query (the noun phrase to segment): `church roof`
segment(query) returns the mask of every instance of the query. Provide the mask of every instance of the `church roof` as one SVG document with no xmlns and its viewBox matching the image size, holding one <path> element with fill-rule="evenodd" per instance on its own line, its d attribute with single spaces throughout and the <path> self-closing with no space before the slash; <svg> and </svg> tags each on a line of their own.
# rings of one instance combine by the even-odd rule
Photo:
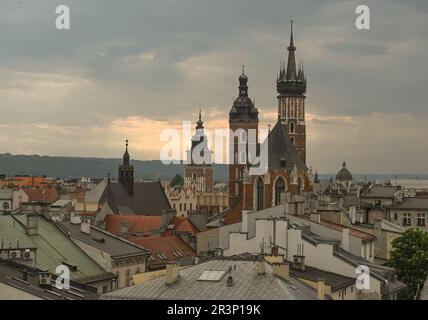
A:
<svg viewBox="0 0 428 320">
<path fill-rule="evenodd" d="M 279 120 L 271 131 L 268 136 L 268 152 L 269 156 L 268 163 L 269 168 L 284 168 L 287 170 L 293 170 L 295 164 L 298 170 L 307 170 L 307 167 L 295 147 L 291 141 L 283 123 Z M 283 165 L 285 161 L 285 168 Z M 266 143 L 266 139 L 264 143 Z"/>
<path fill-rule="evenodd" d="M 117 214 L 157 215 L 159 215 L 166 211 L 171 210 L 171 207 L 162 187 L 160 182 L 143 181 L 145 182 L 135 182 L 133 190 L 134 192 L 133 196 L 129 196 L 121 183 L 115 182 L 108 182 L 101 197 L 100 202 L 107 201 L 111 209 Z"/>
</svg>

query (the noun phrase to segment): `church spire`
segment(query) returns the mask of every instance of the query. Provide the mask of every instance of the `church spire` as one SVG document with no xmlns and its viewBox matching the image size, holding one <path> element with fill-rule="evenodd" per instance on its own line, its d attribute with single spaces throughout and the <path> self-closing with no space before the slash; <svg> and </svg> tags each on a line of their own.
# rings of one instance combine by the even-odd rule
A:
<svg viewBox="0 0 428 320">
<path fill-rule="evenodd" d="M 205 122 L 202 121 L 201 114 L 201 106 L 199 109 L 199 118 L 197 122 L 196 130 L 204 129 L 203 123 Z"/>
<path fill-rule="evenodd" d="M 123 156 L 123 165 L 129 165 L 130 163 L 130 156 L 128 152 L 128 142 L 129 142 L 127 138 L 126 143 L 126 148 L 125 152 Z"/>
<path fill-rule="evenodd" d="M 242 65 L 242 73 L 239 78 L 239 97 L 248 97 L 248 87 L 247 82 L 248 84 L 248 78 L 245 74 L 245 67 L 246 66 Z"/>
<path fill-rule="evenodd" d="M 296 80 L 297 78 L 295 55 L 295 53 L 296 47 L 294 46 L 293 27 L 293 20 L 291 20 L 291 29 L 290 44 L 288 48 L 287 49 L 289 52 L 287 64 L 287 67 L 286 80 L 290 81 L 291 80 Z"/>
</svg>

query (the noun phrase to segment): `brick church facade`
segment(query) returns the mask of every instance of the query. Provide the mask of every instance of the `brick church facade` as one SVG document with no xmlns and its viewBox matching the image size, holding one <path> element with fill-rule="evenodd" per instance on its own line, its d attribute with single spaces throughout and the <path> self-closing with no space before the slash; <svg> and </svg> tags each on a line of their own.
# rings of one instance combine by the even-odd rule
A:
<svg viewBox="0 0 428 320">
<path fill-rule="evenodd" d="M 261 143 L 258 143 L 259 113 L 248 93 L 248 77 L 243 70 L 239 78 L 239 95 L 235 100 L 229 113 L 229 127 L 235 134 L 231 139 L 231 149 L 234 153 L 230 155 L 229 176 L 229 209 L 223 213 L 224 224 L 230 224 L 242 221 L 242 210 L 259 210 L 286 203 L 290 203 L 313 191 L 313 175 L 306 165 L 306 130 L 305 117 L 306 79 L 303 69 L 303 64 L 299 63 L 299 67 L 296 66 L 293 30 L 291 24 L 291 33 L 287 64 L 282 62 L 277 80 L 278 118 L 272 130 L 270 130 L 267 139 Z M 256 150 L 258 157 L 262 154 L 261 150 L 268 147 L 268 153 L 267 167 L 264 174 L 250 174 L 253 165 L 248 161 L 239 161 L 242 152 L 238 148 L 238 142 L 244 143 L 248 159 L 248 150 Z M 251 130 L 256 132 L 255 146 L 251 146 Z M 235 133 L 244 130 L 246 134 Z"/>
</svg>

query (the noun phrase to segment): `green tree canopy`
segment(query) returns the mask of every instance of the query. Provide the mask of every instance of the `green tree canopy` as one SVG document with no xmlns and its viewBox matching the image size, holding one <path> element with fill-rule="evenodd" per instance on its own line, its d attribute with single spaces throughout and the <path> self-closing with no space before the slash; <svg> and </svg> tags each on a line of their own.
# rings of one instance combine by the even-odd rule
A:
<svg viewBox="0 0 428 320">
<path fill-rule="evenodd" d="M 414 299 L 417 291 L 418 285 L 422 285 L 426 279 L 428 274 L 428 233 L 425 232 L 419 229 L 408 229 L 401 237 L 396 239 L 392 242 L 393 250 L 388 264 L 397 270 L 398 279 L 407 285 L 407 289 L 403 290 L 400 294 L 399 298 L 404 299 Z"/>
</svg>

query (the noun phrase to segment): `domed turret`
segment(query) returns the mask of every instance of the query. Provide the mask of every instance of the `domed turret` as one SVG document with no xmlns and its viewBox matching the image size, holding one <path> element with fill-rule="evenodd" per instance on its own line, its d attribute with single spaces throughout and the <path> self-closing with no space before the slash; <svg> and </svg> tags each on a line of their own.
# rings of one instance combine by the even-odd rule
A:
<svg viewBox="0 0 428 320">
<path fill-rule="evenodd" d="M 350 172 L 347 168 L 346 166 L 346 162 L 344 161 L 342 165 L 342 169 L 336 174 L 336 181 L 341 182 L 352 182 L 353 180 L 352 174 Z"/>
</svg>

